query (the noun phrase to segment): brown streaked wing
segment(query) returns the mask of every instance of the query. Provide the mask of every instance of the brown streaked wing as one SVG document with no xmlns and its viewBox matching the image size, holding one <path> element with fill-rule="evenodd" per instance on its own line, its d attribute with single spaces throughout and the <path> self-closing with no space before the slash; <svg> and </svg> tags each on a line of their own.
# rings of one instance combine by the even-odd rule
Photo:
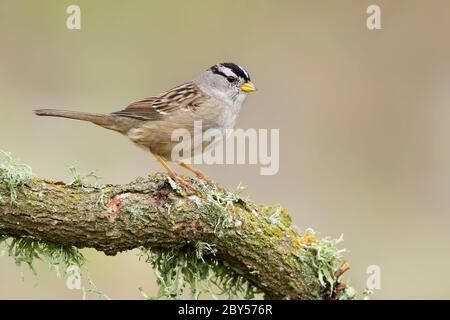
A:
<svg viewBox="0 0 450 320">
<path fill-rule="evenodd" d="M 189 82 L 172 89 L 164 93 L 157 97 L 151 97 L 131 104 L 123 110 L 111 114 L 128 117 L 144 120 L 158 120 L 174 111 L 182 109 L 187 110 L 194 110 L 206 97 L 194 82 Z"/>
<path fill-rule="evenodd" d="M 156 120 L 160 119 L 162 115 L 153 108 L 153 101 L 158 97 L 151 97 L 133 103 L 128 106 L 123 110 L 111 113 L 111 115 L 121 116 L 126 117 L 132 118 L 140 120 Z"/>
</svg>

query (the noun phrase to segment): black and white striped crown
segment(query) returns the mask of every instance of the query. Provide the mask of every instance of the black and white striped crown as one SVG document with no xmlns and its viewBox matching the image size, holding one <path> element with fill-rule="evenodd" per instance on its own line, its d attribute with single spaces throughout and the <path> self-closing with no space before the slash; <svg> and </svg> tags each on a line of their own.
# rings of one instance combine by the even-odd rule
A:
<svg viewBox="0 0 450 320">
<path fill-rule="evenodd" d="M 210 69 L 213 73 L 221 75 L 227 78 L 230 77 L 238 77 L 242 79 L 246 82 L 247 82 L 251 81 L 249 73 L 242 67 L 234 63 L 219 63 L 210 68 Z"/>
</svg>

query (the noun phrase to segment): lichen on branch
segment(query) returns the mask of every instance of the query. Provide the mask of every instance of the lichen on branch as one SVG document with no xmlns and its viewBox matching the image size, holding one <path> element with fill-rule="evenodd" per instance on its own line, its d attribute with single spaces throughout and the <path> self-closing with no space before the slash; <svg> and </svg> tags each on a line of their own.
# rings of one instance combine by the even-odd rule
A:
<svg viewBox="0 0 450 320">
<path fill-rule="evenodd" d="M 29 167 L 17 164 L 9 154 L 0 166 L 0 238 L 9 238 L 10 253 L 16 260 L 32 266 L 33 257 L 48 258 L 54 263 L 81 263 L 83 259 L 77 248 L 92 248 L 110 255 L 139 247 L 142 259 L 155 269 L 160 290 L 157 297 L 180 298 L 188 289 L 195 300 L 203 293 L 251 298 L 260 293 L 269 299 L 334 299 L 351 298 L 353 290 L 341 281 L 341 275 L 349 266 L 343 262 L 343 250 L 338 248 L 338 243 L 343 239 L 318 239 L 311 229 L 299 233 L 292 224 L 290 213 L 281 206 L 266 206 L 254 203 L 242 197 L 241 190 L 231 192 L 219 190 L 216 186 L 194 179 L 189 180 L 198 191 L 187 191 L 181 188 L 165 175 L 158 174 L 143 178 L 126 185 L 88 186 L 79 173 L 71 184 L 32 177 Z"/>
</svg>

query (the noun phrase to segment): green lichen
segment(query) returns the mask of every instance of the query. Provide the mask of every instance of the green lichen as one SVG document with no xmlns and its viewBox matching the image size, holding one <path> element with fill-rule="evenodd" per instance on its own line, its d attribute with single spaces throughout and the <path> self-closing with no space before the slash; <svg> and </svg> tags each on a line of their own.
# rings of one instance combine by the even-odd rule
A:
<svg viewBox="0 0 450 320">
<path fill-rule="evenodd" d="M 41 241 L 30 237 L 16 238 L 11 238 L 0 235 L 0 248 L 4 248 L 1 252 L 6 252 L 9 256 L 13 258 L 18 267 L 24 265 L 28 266 L 35 276 L 36 274 L 35 264 L 37 260 L 41 261 L 47 264 L 50 270 L 54 271 L 59 279 L 64 275 L 70 276 L 70 268 L 77 267 L 80 271 L 85 263 L 85 259 L 81 252 L 76 247 Z M 86 267 L 87 279 L 88 285 L 81 285 L 82 298 L 84 301 L 89 293 L 96 295 L 99 299 L 109 300 L 110 298 L 96 286 L 90 277 L 89 272 Z"/>
<path fill-rule="evenodd" d="M 216 236 L 223 236 L 226 229 L 239 227 L 244 223 L 244 230 L 247 235 L 254 235 L 254 245 L 260 245 L 262 251 L 267 244 L 277 245 L 289 239 L 294 247 L 294 251 L 283 255 L 284 263 L 294 269 L 299 267 L 310 295 L 319 298 L 323 297 L 324 292 L 328 292 L 329 296 L 333 295 L 338 280 L 334 274 L 343 260 L 344 249 L 339 249 L 338 244 L 343 241 L 342 237 L 338 239 L 325 238 L 317 240 L 312 229 L 308 229 L 299 240 L 298 236 L 293 230 L 291 216 L 284 207 L 279 205 L 265 206 L 257 205 L 243 198 L 239 192 L 224 192 L 213 185 L 200 182 L 195 183 L 203 192 L 199 195 L 192 195 L 187 198 L 197 206 L 197 214 L 215 217 L 216 224 L 214 230 Z M 167 287 L 167 277 L 163 276 L 160 280 L 162 287 L 166 289 L 161 296 L 177 297 L 182 293 L 186 282 L 174 281 Z M 158 268 L 158 264 L 151 264 L 159 273 L 167 276 L 171 279 L 180 279 L 179 274 L 173 275 L 174 270 L 181 270 L 172 265 L 168 268 Z M 351 288 L 341 293 L 345 298 L 351 296 Z M 261 218 L 266 220 L 267 224 L 261 229 Z M 171 261 L 176 261 L 178 255 L 172 252 L 173 256 Z M 203 278 L 210 282 L 212 281 L 204 274 Z M 184 255 L 182 261 L 189 260 Z M 189 285 L 192 281 L 186 281 Z M 161 265 L 168 267 L 165 263 Z M 195 263 L 190 260 L 190 264 Z M 199 290 L 194 289 L 194 293 Z"/>
<path fill-rule="evenodd" d="M 200 216 L 214 217 L 215 222 L 214 233 L 219 237 L 223 236 L 224 230 L 235 226 L 235 222 L 233 218 L 237 210 L 247 205 L 248 199 L 241 196 L 244 189 L 240 185 L 234 192 L 229 192 L 221 190 L 215 185 L 206 183 L 202 181 L 196 181 L 196 185 L 201 191 L 200 197 L 193 196 L 189 198 L 197 205 L 197 211 Z"/>
<path fill-rule="evenodd" d="M 16 238 L 8 238 L 4 236 L 0 236 L 0 244 L 4 245 L 10 257 L 14 258 L 16 265 L 20 267 L 25 264 L 36 274 L 34 263 L 36 260 L 40 260 L 48 264 L 49 268 L 58 272 L 61 270 L 65 270 L 71 266 L 76 266 L 80 267 L 84 264 L 85 260 L 80 251 L 75 247 L 41 241 L 30 237 Z"/>
<path fill-rule="evenodd" d="M 32 171 L 30 167 L 26 165 L 18 163 L 17 161 L 12 158 L 11 154 L 0 150 L 0 186 L 4 188 L 9 192 L 11 204 L 16 204 L 17 197 L 17 193 L 22 186 L 31 181 L 32 177 Z M 5 201 L 2 197 L 1 201 L 2 203 Z"/>
<path fill-rule="evenodd" d="M 177 249 L 154 248 L 142 247 L 140 255 L 156 272 L 159 291 L 156 299 L 163 298 L 173 299 L 182 298 L 186 290 L 189 289 L 191 298 L 198 299 L 202 293 L 208 293 L 215 297 L 224 295 L 231 299 L 242 297 L 246 299 L 250 299 L 254 298 L 256 294 L 260 292 L 258 288 L 249 283 L 246 279 L 235 272 L 232 267 L 215 258 L 215 250 L 214 246 L 203 242 L 198 242 L 194 248 L 190 247 L 185 247 Z"/>
<path fill-rule="evenodd" d="M 96 202 L 96 206 L 101 207 L 105 207 L 106 203 L 106 201 L 110 198 L 108 193 L 103 190 L 101 190 L 100 194 L 97 199 Z"/>
<path fill-rule="evenodd" d="M 69 168 L 70 174 L 70 180 L 68 184 L 68 186 L 75 187 L 89 187 L 96 186 L 101 177 L 97 176 L 93 171 L 86 174 L 82 174 L 78 172 L 78 171 L 75 167 L 71 167 Z"/>
<path fill-rule="evenodd" d="M 86 300 L 88 299 L 88 295 L 89 293 L 93 294 L 102 300 L 111 300 L 111 298 L 100 289 L 99 289 L 89 276 L 88 282 L 88 286 L 82 286 L 81 291 L 82 289 L 82 300 Z"/>
<path fill-rule="evenodd" d="M 337 239 L 333 239 L 329 237 L 317 240 L 315 236 L 315 232 L 311 229 L 305 230 L 305 232 L 301 241 L 302 245 L 297 254 L 297 256 L 302 262 L 302 266 L 317 274 L 317 279 L 322 287 L 329 289 L 330 295 L 333 293 L 334 287 L 338 280 L 336 277 L 335 272 L 343 261 L 343 254 L 347 249 L 339 249 L 337 245 L 343 241 L 343 236 Z"/>
<path fill-rule="evenodd" d="M 343 249 L 338 249 L 338 244 L 343 240 L 327 238 L 317 240 L 312 230 L 308 230 L 300 237 L 293 231 L 291 217 L 284 207 L 278 206 L 263 206 L 252 203 L 242 196 L 242 186 L 233 192 L 224 191 L 214 185 L 195 180 L 195 185 L 198 191 L 187 195 L 169 178 L 169 185 L 182 196 L 170 195 L 170 200 L 163 204 L 167 210 L 167 214 L 175 224 L 183 213 L 196 208 L 196 214 L 204 221 L 212 221 L 210 228 L 217 237 L 225 237 L 229 228 L 236 232 L 240 232 L 262 253 L 267 245 L 283 245 L 284 240 L 294 248 L 283 255 L 283 262 L 291 269 L 299 268 L 311 296 L 321 298 L 325 292 L 332 296 L 338 282 L 335 272 L 342 262 Z M 203 241 L 177 248 L 150 248 L 145 246 L 141 248 L 141 257 L 156 270 L 159 292 L 156 298 L 180 298 L 189 291 L 192 299 L 198 299 L 201 294 L 225 295 L 231 298 L 254 298 L 261 290 L 250 283 L 231 266 L 216 258 L 216 247 Z M 9 239 L 0 235 L 0 241 L 6 245 L 7 251 L 15 260 L 17 265 L 27 264 L 35 272 L 33 264 L 35 260 L 42 260 L 55 270 L 64 269 L 73 265 L 81 266 L 84 262 L 83 256 L 76 248 L 44 242 L 31 238 Z M 30 168 L 16 163 L 8 153 L 2 153 L 4 159 L 0 164 L 0 188 L 9 191 L 11 204 L 16 202 L 18 191 L 25 184 L 32 181 Z M 133 223 L 138 223 L 143 215 L 157 214 L 146 207 L 137 204 L 121 213 L 128 227 L 132 227 Z M 93 172 L 85 175 L 79 174 L 75 168 L 71 168 L 70 186 L 80 188 L 92 187 L 92 178 L 96 184 L 99 179 Z M 110 193 L 102 191 L 95 201 L 95 206 L 103 206 Z M 338 298 L 347 299 L 354 297 L 354 290 L 348 286 Z M 255 253 L 253 258 L 260 260 L 262 255 Z M 101 292 L 91 285 L 92 290 L 84 292 Z M 250 274 L 257 274 L 259 270 L 252 270 Z M 0 195 L 0 204 L 6 201 Z M 263 288 L 265 284 L 260 282 L 259 287 Z M 38 199 L 45 195 L 39 194 Z M 154 188 L 153 183 L 149 188 Z"/>
<path fill-rule="evenodd" d="M 356 290 L 355 289 L 351 287 L 347 287 L 344 291 L 339 298 L 339 300 L 353 300 L 356 298 L 357 294 Z M 363 293 L 364 299 L 366 299 L 366 295 L 364 291 Z"/>
</svg>

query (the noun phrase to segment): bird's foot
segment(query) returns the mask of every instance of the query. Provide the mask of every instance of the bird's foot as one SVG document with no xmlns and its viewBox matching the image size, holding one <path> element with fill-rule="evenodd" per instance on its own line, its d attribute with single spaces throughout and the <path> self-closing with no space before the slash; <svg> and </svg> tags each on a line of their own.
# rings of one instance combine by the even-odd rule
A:
<svg viewBox="0 0 450 320">
<path fill-rule="evenodd" d="M 188 190 L 191 190 L 196 192 L 197 190 L 194 186 L 179 176 L 175 174 L 169 173 L 169 177 L 179 186 Z"/>
<path fill-rule="evenodd" d="M 206 175 L 201 171 L 186 164 L 187 163 L 180 162 L 179 165 L 184 168 L 191 172 L 200 180 L 202 180 L 209 184 L 216 186 L 221 192 L 225 192 L 225 189 L 220 185 L 214 181 L 208 176 Z"/>
<path fill-rule="evenodd" d="M 226 189 L 221 185 L 213 180 L 208 176 L 205 175 L 201 173 L 200 174 L 196 174 L 196 177 L 199 179 L 204 181 L 208 184 L 215 186 L 220 192 L 225 193 L 226 191 Z"/>
</svg>

